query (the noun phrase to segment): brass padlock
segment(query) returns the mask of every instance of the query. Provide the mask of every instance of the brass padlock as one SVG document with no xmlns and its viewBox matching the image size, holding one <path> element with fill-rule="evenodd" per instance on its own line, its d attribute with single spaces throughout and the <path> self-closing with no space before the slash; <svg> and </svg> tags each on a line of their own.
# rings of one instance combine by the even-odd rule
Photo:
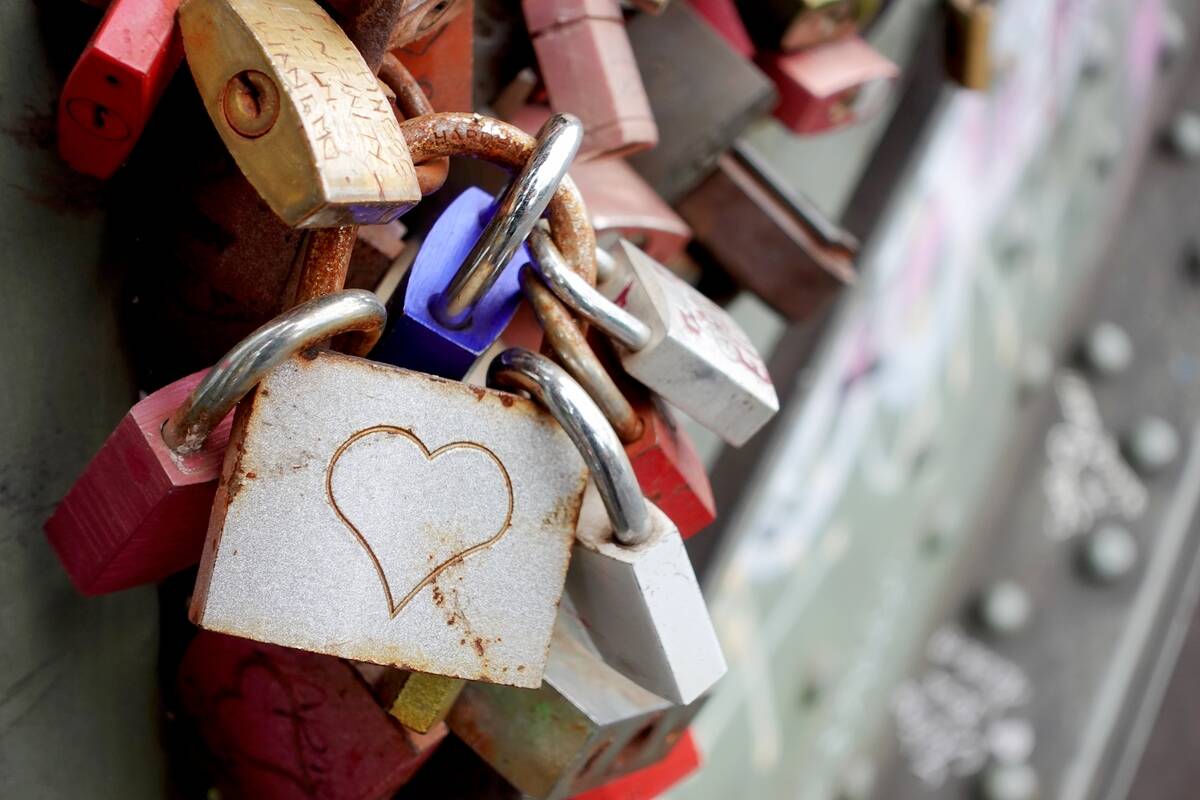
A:
<svg viewBox="0 0 1200 800">
<path fill-rule="evenodd" d="M 329 15 L 311 0 L 186 0 L 179 13 L 188 63 L 210 117 L 241 170 L 275 213 L 291 227 L 327 227 L 356 224 L 382 224 L 393 220 L 420 200 L 421 195 L 411 155 L 383 89 L 355 47 Z"/>
<path fill-rule="evenodd" d="M 947 17 L 945 48 L 946 66 L 949 77 L 967 89 L 978 90 L 988 90 L 992 80 L 991 41 L 995 5 L 992 0 L 946 0 Z"/>
</svg>

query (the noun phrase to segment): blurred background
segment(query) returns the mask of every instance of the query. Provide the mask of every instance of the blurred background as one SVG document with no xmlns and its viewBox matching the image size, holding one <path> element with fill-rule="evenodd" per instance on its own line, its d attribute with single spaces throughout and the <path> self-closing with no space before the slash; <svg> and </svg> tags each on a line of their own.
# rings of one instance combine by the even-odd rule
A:
<svg viewBox="0 0 1200 800">
<path fill-rule="evenodd" d="M 697 761 L 653 791 L 604 797 L 1033 800 L 1184 800 L 1200 787 L 1200 632 L 1194 620 L 1200 589 L 1200 452 L 1200 26 L 1200 8 L 1184 0 L 881 0 L 825 22 L 837 30 L 795 49 L 780 15 L 789 4 L 674 0 L 657 15 L 629 8 L 623 22 L 657 129 L 658 146 L 635 153 L 622 142 L 573 168 L 604 246 L 626 235 L 729 310 L 767 359 L 782 411 L 752 442 L 736 450 L 687 420 L 682 424 L 710 478 L 717 520 L 686 542 L 731 668 L 690 724 Z M 67 582 L 40 527 L 139 390 L 150 391 L 206 365 L 275 310 L 284 278 L 239 291 L 238 264 L 267 256 L 204 252 L 194 219 L 237 215 L 237 202 L 215 201 L 231 172 L 185 70 L 174 76 L 127 163 L 108 181 L 71 169 L 60 155 L 59 98 L 72 67 L 105 11 L 76 0 L 0 3 L 0 234 L 4 388 L 0 430 L 0 788 L 3 798 L 221 797 L 212 766 L 173 688 L 191 630 L 184 614 L 194 570 L 153 586 L 85 599 Z M 516 2 L 477 0 L 405 61 L 439 110 L 470 108 L 538 128 L 538 106 L 555 105 Z M 352 284 L 392 293 L 433 219 L 463 186 L 502 187 L 501 171 L 457 160 L 447 187 L 355 251 Z M 398 797 L 520 797 L 452 735 Z"/>
</svg>

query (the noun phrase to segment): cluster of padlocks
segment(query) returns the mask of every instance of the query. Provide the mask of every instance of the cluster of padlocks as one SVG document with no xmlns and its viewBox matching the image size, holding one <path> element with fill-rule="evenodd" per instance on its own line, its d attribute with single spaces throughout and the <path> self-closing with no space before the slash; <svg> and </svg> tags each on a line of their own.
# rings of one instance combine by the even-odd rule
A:
<svg viewBox="0 0 1200 800">
<path fill-rule="evenodd" d="M 245 336 L 212 366 L 154 391 L 131 409 L 46 524 L 47 536 L 78 590 L 97 595 L 155 582 L 199 564 L 188 613 L 197 630 L 178 671 L 178 693 L 223 770 L 223 787 L 235 797 L 387 797 L 407 782 L 450 730 L 518 791 L 542 799 L 573 796 L 657 764 L 686 745 L 688 724 L 726 665 L 683 541 L 714 519 L 713 490 L 672 406 L 736 447 L 750 439 L 779 409 L 774 386 L 756 348 L 727 312 L 630 241 L 617 238 L 601 249 L 583 197 L 568 172 L 587 135 L 608 153 L 655 139 L 653 118 L 629 116 L 614 128 L 563 113 L 529 111 L 526 128 L 476 113 L 435 112 L 419 82 L 390 50 L 450 23 L 455 3 L 423 4 L 391 26 L 379 22 L 406 5 L 383 2 L 340 22 L 313 0 L 190 0 L 153 18 L 129 0 L 114 4 L 76 74 L 104 79 L 84 86 L 73 76 L 63 97 L 64 121 L 86 113 L 91 135 L 120 124 L 119 145 L 88 149 L 91 172 L 117 169 L 176 62 L 183 57 L 219 137 L 261 202 L 296 235 L 284 311 Z M 514 175 L 498 198 L 472 187 L 451 201 L 433 223 L 389 304 L 367 290 L 344 288 L 359 226 L 387 226 L 444 185 L 448 156 L 489 160 Z M 105 37 L 140 30 L 153 57 L 141 72 L 101 58 Z M 547 3 L 544 21 L 526 8 L 537 47 L 568 30 Z"/>
</svg>

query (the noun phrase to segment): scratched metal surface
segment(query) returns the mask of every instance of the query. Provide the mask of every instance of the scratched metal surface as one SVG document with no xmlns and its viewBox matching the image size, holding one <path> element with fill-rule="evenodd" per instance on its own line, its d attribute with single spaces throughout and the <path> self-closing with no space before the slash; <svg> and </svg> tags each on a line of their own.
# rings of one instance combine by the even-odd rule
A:
<svg viewBox="0 0 1200 800">
<path fill-rule="evenodd" d="M 105 259 L 100 184 L 71 174 L 53 151 L 53 112 L 63 66 L 43 51 L 43 35 L 65 42 L 80 11 L 57 4 L 40 4 L 56 18 L 47 33 L 36 4 L 13 2 L 0 5 L 0 172 L 4 187 L 0 194 L 0 293 L 5 299 L 5 343 L 0 349 L 4 410 L 0 422 L 0 620 L 0 776 L 0 796 L 10 798 L 153 798 L 164 796 L 163 762 L 158 743 L 155 663 L 157 656 L 157 598 L 152 588 L 87 600 L 74 592 L 41 533 L 42 521 L 136 396 L 119 342 L 116 318 L 118 279 Z M 75 55 L 84 40 L 75 39 Z"/>
</svg>

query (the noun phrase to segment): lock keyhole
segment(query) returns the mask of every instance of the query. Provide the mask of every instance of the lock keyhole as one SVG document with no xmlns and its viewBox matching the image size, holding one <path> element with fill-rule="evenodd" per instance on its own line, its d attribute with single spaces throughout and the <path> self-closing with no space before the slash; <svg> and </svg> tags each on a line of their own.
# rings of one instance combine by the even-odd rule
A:
<svg viewBox="0 0 1200 800">
<path fill-rule="evenodd" d="M 277 120 L 280 108 L 280 94 L 277 86 L 271 77 L 258 70 L 244 70 L 231 77 L 223 90 L 222 107 L 227 122 L 236 133 L 247 138 L 256 138 L 270 131 Z"/>
</svg>

